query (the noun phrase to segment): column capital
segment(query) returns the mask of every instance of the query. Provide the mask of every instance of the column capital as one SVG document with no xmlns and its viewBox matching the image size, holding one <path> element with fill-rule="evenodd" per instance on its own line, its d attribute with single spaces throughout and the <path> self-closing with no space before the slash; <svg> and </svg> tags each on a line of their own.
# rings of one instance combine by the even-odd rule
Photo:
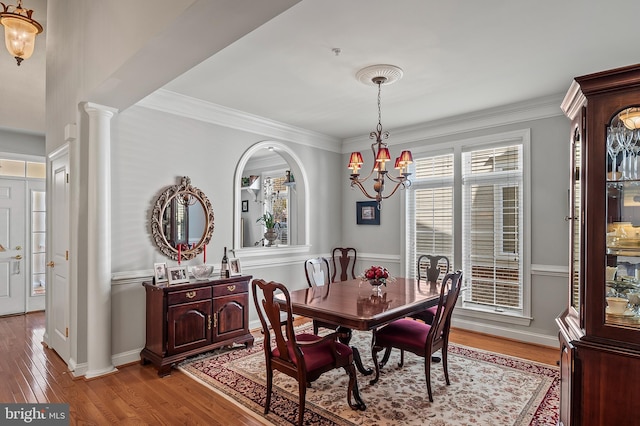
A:
<svg viewBox="0 0 640 426">
<path fill-rule="evenodd" d="M 96 112 L 101 113 L 108 113 L 110 117 L 114 115 L 118 112 L 118 109 L 111 107 L 95 103 L 89 102 L 84 102 L 83 107 L 87 113 L 91 114 Z"/>
</svg>

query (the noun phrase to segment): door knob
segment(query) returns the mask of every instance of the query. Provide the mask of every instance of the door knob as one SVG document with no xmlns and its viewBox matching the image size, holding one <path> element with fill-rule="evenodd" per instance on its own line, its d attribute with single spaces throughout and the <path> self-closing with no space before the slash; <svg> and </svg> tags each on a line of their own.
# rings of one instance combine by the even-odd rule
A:
<svg viewBox="0 0 640 426">
<path fill-rule="evenodd" d="M 55 265 L 56 264 L 52 261 L 49 262 L 45 265 L 49 267 L 54 267 Z"/>
<path fill-rule="evenodd" d="M 21 255 L 18 255 L 14 256 L 14 259 L 19 260 L 23 259 L 22 258 L 22 256 Z"/>
<path fill-rule="evenodd" d="M 19 251 L 20 249 L 21 251 L 22 247 L 18 245 L 18 247 L 17 245 L 15 249 Z"/>
</svg>

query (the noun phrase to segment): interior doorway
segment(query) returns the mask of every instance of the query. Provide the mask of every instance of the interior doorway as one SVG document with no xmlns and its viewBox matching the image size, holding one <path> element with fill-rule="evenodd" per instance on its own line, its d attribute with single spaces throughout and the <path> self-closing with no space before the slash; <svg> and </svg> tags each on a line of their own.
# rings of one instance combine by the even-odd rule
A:
<svg viewBox="0 0 640 426">
<path fill-rule="evenodd" d="M 16 158 L 0 158 L 0 316 L 36 311 L 45 309 L 45 299 L 46 285 L 44 256 L 46 231 L 45 182 L 45 163 L 36 159 Z"/>
</svg>

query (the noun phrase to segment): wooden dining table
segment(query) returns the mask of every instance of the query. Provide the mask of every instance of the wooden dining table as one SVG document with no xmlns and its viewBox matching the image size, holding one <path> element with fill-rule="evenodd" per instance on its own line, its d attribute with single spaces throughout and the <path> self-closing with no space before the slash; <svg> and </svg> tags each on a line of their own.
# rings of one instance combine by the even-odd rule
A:
<svg viewBox="0 0 640 426">
<path fill-rule="evenodd" d="M 440 292 L 440 284 L 430 283 L 423 280 L 418 283 L 418 279 L 398 277 L 377 290 L 366 280 L 358 279 L 336 282 L 322 286 L 290 291 L 292 313 L 336 325 L 340 334 L 340 341 L 349 345 L 352 330 L 368 331 L 377 328 L 395 320 L 403 318 L 437 304 Z M 353 347 L 355 365 L 360 372 L 367 375 L 374 371 L 370 368 L 365 368 L 362 363 L 358 348 Z"/>
</svg>

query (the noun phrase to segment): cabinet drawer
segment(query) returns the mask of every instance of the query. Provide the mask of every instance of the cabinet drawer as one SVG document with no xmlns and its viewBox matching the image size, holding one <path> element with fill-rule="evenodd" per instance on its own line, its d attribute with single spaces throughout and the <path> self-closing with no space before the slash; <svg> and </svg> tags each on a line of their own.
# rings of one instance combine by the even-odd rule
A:
<svg viewBox="0 0 640 426">
<path fill-rule="evenodd" d="M 195 301 L 208 299 L 211 298 L 212 293 L 211 291 L 211 287 L 201 287 L 203 288 L 198 288 L 187 290 L 173 292 L 168 295 L 168 304 L 172 305 Z"/>
<path fill-rule="evenodd" d="M 213 287 L 213 297 L 218 297 L 230 295 L 235 294 L 248 292 L 248 281 L 242 281 L 240 282 L 230 283 L 221 285 L 217 285 Z"/>
</svg>

